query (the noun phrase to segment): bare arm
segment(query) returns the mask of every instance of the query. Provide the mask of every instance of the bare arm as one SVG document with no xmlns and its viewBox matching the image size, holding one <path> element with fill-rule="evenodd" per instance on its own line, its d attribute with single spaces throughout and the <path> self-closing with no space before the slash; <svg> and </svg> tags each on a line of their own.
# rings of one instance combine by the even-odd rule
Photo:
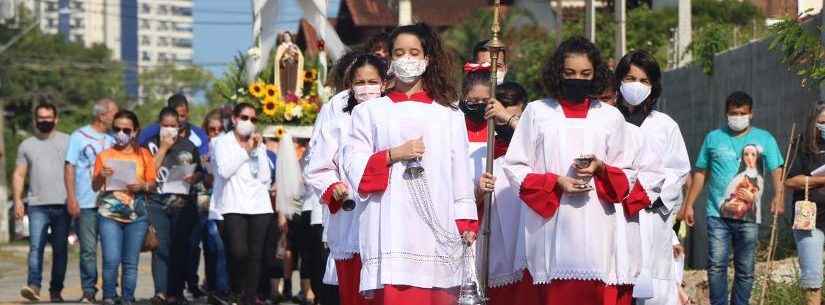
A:
<svg viewBox="0 0 825 305">
<path fill-rule="evenodd" d="M 14 170 L 13 175 L 13 196 L 14 204 L 16 205 L 20 204 L 21 206 L 23 202 L 22 198 L 25 183 L 25 179 L 27 175 L 28 166 L 25 164 L 17 164 Z"/>
<path fill-rule="evenodd" d="M 690 180 L 690 186 L 679 218 L 684 220 L 689 226 L 693 226 L 695 222 L 693 205 L 703 190 L 706 178 L 707 171 L 703 169 L 701 170 L 696 170 Z"/>
<path fill-rule="evenodd" d="M 774 188 L 774 197 L 772 201 L 772 207 L 771 212 L 777 215 L 780 215 L 784 213 L 784 186 L 783 181 L 784 171 L 784 167 L 778 167 L 771 172 L 772 179 Z M 804 180 L 803 183 L 804 186 Z"/>
<path fill-rule="evenodd" d="M 825 187 L 825 177 L 821 176 L 814 176 L 796 175 L 798 176 L 791 177 L 786 180 L 784 184 L 785 187 L 796 190 L 800 190 L 804 189 L 805 185 L 805 178 L 809 177 L 808 185 L 810 189 Z"/>
<path fill-rule="evenodd" d="M 64 183 L 66 191 L 67 197 L 67 209 L 69 214 L 73 217 L 77 217 L 79 214 L 79 204 L 76 197 L 75 186 L 75 168 L 70 162 L 65 162 L 64 167 Z"/>
</svg>

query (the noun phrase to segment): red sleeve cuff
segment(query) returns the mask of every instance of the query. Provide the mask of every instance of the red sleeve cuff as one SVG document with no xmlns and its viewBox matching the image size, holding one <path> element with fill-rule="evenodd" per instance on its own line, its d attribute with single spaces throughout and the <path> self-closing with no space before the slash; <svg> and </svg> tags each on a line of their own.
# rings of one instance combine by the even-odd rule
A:
<svg viewBox="0 0 825 305">
<path fill-rule="evenodd" d="M 604 169 L 595 176 L 595 187 L 599 198 L 604 201 L 611 203 L 621 203 L 629 190 L 628 182 L 624 172 L 621 169 L 604 164 Z"/>
<path fill-rule="evenodd" d="M 546 219 L 551 218 L 555 213 L 559 207 L 560 203 L 561 191 L 556 186 L 558 176 L 550 173 L 544 174 L 528 174 L 523 181 L 520 188 L 519 197 L 524 202 L 534 211 Z"/>
<path fill-rule="evenodd" d="M 344 184 L 341 182 L 337 182 L 330 185 L 323 194 L 321 198 L 322 202 L 327 204 L 331 214 L 335 214 L 341 207 L 343 203 L 339 200 L 335 200 L 333 195 L 335 188 L 340 184 Z"/>
<path fill-rule="evenodd" d="M 636 216 L 641 210 L 646 208 L 651 205 L 651 201 L 648 196 L 641 184 L 637 182 L 634 187 L 629 194 L 622 202 L 623 207 L 627 216 L 630 217 Z"/>
<path fill-rule="evenodd" d="M 390 166 L 386 150 L 383 150 L 376 153 L 371 156 L 368 161 L 358 188 L 358 192 L 363 195 L 385 191 L 389 181 Z"/>
<path fill-rule="evenodd" d="M 458 228 L 459 233 L 463 235 L 465 231 L 466 232 L 472 232 L 477 234 L 479 230 L 479 221 L 477 220 L 465 219 L 459 219 L 455 221 Z"/>
</svg>

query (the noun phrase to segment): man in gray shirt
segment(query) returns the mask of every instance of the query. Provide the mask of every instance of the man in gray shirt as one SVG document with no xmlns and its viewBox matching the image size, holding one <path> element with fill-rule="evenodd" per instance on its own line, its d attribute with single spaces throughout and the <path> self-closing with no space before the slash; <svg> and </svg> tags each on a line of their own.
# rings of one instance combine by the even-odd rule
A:
<svg viewBox="0 0 825 305">
<path fill-rule="evenodd" d="M 20 219 L 27 213 L 29 217 L 30 247 L 28 258 L 28 275 L 27 284 L 21 290 L 21 296 L 31 301 L 38 301 L 42 279 L 43 253 L 51 229 L 51 241 L 53 253 L 51 279 L 49 290 L 51 302 L 63 302 L 61 294 L 67 266 L 67 242 L 70 220 L 66 207 L 66 191 L 62 186 L 64 170 L 63 164 L 69 138 L 66 134 L 55 130 L 55 126 L 58 120 L 58 112 L 54 105 L 42 103 L 35 107 L 34 114 L 35 135 L 26 139 L 19 145 L 13 177 L 13 194 L 15 213 L 15 218 Z M 26 178 L 29 178 L 27 200 L 28 208 L 24 206 L 23 194 Z"/>
</svg>

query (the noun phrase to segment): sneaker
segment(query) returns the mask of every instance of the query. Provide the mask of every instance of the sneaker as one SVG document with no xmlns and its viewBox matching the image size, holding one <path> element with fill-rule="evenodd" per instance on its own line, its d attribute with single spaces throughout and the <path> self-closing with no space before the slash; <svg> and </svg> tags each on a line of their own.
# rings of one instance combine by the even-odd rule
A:
<svg viewBox="0 0 825 305">
<path fill-rule="evenodd" d="M 114 299 L 105 299 L 100 303 L 103 305 L 116 305 L 116 303 Z"/>
<path fill-rule="evenodd" d="M 204 296 L 206 295 L 203 290 L 202 290 L 198 287 L 194 286 L 187 289 L 188 291 L 191 295 L 193 299 L 199 299 Z"/>
<path fill-rule="evenodd" d="M 84 292 L 82 297 L 79 302 L 81 303 L 92 304 L 96 303 L 96 301 L 95 294 L 93 293 L 88 292 Z"/>
<path fill-rule="evenodd" d="M 150 299 L 150 303 L 153 305 L 166 305 L 166 300 L 164 296 L 160 295 L 155 295 Z"/>
<path fill-rule="evenodd" d="M 64 299 L 62 297 L 61 292 L 50 292 L 50 302 L 53 303 L 63 303 L 64 301 Z"/>
<path fill-rule="evenodd" d="M 39 295 L 40 291 L 40 288 L 36 287 L 28 286 L 28 285 L 23 287 L 20 291 L 21 296 L 26 299 L 30 301 L 36 302 L 41 300 Z"/>
</svg>

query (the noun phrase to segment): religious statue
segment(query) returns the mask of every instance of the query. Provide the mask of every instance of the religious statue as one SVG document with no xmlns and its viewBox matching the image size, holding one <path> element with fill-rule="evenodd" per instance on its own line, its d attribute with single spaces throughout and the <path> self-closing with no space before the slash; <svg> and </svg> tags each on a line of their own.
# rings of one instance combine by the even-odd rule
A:
<svg viewBox="0 0 825 305">
<path fill-rule="evenodd" d="M 275 71 L 274 75 L 275 83 L 279 85 L 283 97 L 287 97 L 290 94 L 300 97 L 302 94 L 304 73 L 303 69 L 304 59 L 300 49 L 293 41 L 293 37 L 291 33 L 287 31 L 279 34 L 277 41 L 277 46 L 275 58 Z"/>
</svg>

